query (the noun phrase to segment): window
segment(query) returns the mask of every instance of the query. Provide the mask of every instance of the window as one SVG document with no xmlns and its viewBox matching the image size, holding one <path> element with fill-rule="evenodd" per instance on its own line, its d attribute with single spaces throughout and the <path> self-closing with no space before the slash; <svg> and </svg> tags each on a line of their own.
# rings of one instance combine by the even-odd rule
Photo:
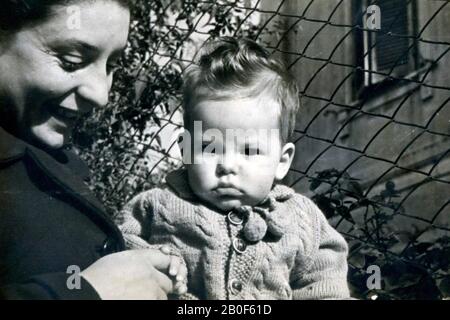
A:
<svg viewBox="0 0 450 320">
<path fill-rule="evenodd" d="M 415 0 L 354 0 L 353 5 L 353 12 L 356 24 L 361 26 L 365 29 L 355 32 L 357 64 L 363 69 L 356 77 L 356 86 L 359 90 L 360 95 L 366 88 L 380 87 L 396 78 L 402 78 L 409 74 L 418 68 L 419 63 L 417 49 L 417 41 L 414 37 L 417 33 L 417 17 Z M 367 30 L 366 22 L 370 15 L 367 13 L 367 9 L 370 5 L 374 5 L 378 6 L 380 14 L 380 29 Z"/>
</svg>

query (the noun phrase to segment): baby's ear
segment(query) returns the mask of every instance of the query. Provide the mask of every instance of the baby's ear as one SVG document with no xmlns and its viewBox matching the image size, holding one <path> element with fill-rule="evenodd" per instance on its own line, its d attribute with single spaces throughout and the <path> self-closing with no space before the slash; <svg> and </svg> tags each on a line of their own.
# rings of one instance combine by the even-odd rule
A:
<svg viewBox="0 0 450 320">
<path fill-rule="evenodd" d="M 288 172 L 293 160 L 295 152 L 295 145 L 292 143 L 286 143 L 281 150 L 280 161 L 277 168 L 275 175 L 275 179 L 276 181 L 280 181 L 285 177 Z"/>
</svg>

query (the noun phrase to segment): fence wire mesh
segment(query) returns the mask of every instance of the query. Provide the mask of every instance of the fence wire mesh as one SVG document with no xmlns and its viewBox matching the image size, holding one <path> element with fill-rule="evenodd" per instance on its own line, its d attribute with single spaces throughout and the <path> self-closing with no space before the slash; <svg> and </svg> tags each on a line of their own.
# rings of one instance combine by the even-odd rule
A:
<svg viewBox="0 0 450 320">
<path fill-rule="evenodd" d="M 128 48 L 117 71 L 110 104 L 107 108 L 97 111 L 81 125 L 75 141 L 94 173 L 90 184 L 113 213 L 139 191 L 162 185 L 167 172 L 182 165 L 176 139 L 182 128 L 180 105 L 180 84 L 183 70 L 192 63 L 195 53 L 205 40 L 222 35 L 249 37 L 262 43 L 274 54 L 282 58 L 299 84 L 302 104 L 295 132 L 296 158 L 285 183 L 313 198 L 323 210 L 331 222 L 350 241 L 349 280 L 354 296 L 361 298 L 404 298 L 441 299 L 450 297 L 450 230 L 449 221 L 450 167 L 449 50 L 450 5 L 448 1 L 386 0 L 373 1 L 327 0 L 291 1 L 283 0 L 187 1 L 173 0 L 169 1 L 136 1 Z M 378 266 L 381 271 L 381 285 L 369 279 L 368 266 Z"/>
</svg>

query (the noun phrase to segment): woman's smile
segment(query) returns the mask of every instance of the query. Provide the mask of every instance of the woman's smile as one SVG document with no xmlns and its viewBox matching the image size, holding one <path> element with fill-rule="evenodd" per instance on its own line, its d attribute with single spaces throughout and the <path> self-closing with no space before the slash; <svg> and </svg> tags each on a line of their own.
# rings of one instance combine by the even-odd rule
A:
<svg viewBox="0 0 450 320">
<path fill-rule="evenodd" d="M 81 113 L 77 111 L 72 110 L 56 104 L 48 103 L 44 107 L 47 111 L 52 119 L 53 125 L 56 131 L 60 131 L 60 133 L 66 133 L 67 131 L 71 131 L 74 126 L 81 115 Z"/>
<path fill-rule="evenodd" d="M 48 107 L 49 113 L 54 117 L 63 121 L 67 122 L 74 121 L 78 118 L 80 117 L 80 113 L 77 111 L 69 109 L 65 107 L 53 104 L 50 104 Z"/>
</svg>

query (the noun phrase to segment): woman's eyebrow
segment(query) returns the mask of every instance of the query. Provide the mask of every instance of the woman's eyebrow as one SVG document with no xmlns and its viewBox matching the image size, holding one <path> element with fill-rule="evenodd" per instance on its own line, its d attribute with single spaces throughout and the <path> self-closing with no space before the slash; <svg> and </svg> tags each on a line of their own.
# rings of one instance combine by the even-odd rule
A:
<svg viewBox="0 0 450 320">
<path fill-rule="evenodd" d="M 98 55 L 102 50 L 98 47 L 85 41 L 75 38 L 70 38 L 68 39 L 58 39 L 51 43 L 51 46 L 58 48 L 68 48 L 77 50 L 81 52 L 86 52 L 90 55 Z M 126 48 L 126 44 L 123 48 L 116 49 L 110 56 L 114 59 L 118 59 Z"/>
<path fill-rule="evenodd" d="M 68 47 L 76 49 L 81 51 L 86 52 L 86 51 L 92 54 L 99 53 L 100 49 L 94 45 L 88 43 L 79 39 L 71 38 L 67 39 L 55 39 L 57 40 L 51 42 L 50 45 L 57 47 L 64 48 L 68 48 Z"/>
</svg>

